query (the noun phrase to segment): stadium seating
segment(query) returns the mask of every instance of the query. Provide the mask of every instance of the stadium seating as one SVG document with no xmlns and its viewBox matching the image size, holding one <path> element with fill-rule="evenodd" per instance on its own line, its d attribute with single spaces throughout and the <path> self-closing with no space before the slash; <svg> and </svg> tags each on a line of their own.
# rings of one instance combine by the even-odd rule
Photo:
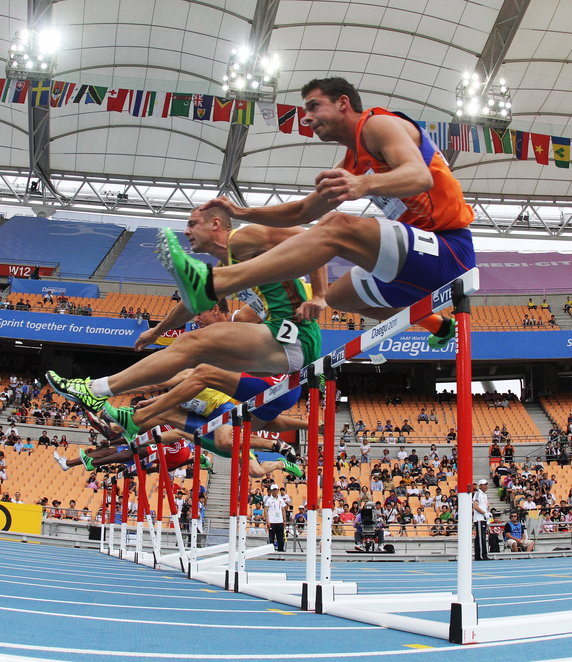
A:
<svg viewBox="0 0 572 662">
<path fill-rule="evenodd" d="M 15 216 L 0 226 L 0 261 L 10 263 L 22 261 L 37 264 L 59 264 L 58 276 L 86 278 L 90 277 L 124 231 L 122 227 L 109 223 L 94 223 L 19 216 Z"/>
<path fill-rule="evenodd" d="M 174 281 L 157 258 L 155 251 L 157 228 L 138 228 L 133 234 L 106 276 L 106 280 L 112 280 L 141 281 L 155 283 L 170 283 Z M 195 257 L 212 264 L 216 263 L 215 258 L 198 253 Z M 177 233 L 179 239 L 183 245 L 189 245 L 182 233 Z"/>
</svg>

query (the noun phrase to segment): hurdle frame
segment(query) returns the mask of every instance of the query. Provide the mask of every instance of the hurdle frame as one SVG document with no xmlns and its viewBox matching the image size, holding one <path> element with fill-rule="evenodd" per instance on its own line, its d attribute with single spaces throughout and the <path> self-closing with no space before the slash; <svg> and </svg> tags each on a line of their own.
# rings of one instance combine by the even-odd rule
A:
<svg viewBox="0 0 572 662">
<path fill-rule="evenodd" d="M 307 582 L 290 582 L 280 573 L 248 573 L 244 564 L 249 555 L 245 553 L 238 566 L 238 551 L 233 560 L 230 552 L 215 560 L 216 572 L 193 572 L 193 579 L 273 601 L 330 614 L 357 621 L 443 639 L 460 644 L 493 642 L 507 639 L 507 633 L 514 639 L 569 633 L 572 611 L 554 612 L 550 614 L 515 616 L 479 620 L 477 604 L 472 593 L 472 420 L 470 325 L 470 309 L 468 296 L 479 289 L 478 271 L 476 267 L 343 345 L 230 411 L 216 418 L 196 430 L 196 435 L 204 435 L 233 420 L 234 427 L 245 411 L 250 412 L 323 373 L 327 374 L 342 363 L 406 329 L 428 316 L 454 304 L 457 321 L 457 350 L 459 467 L 458 471 L 459 497 L 458 560 L 456 592 L 440 592 L 363 595 L 352 590 L 351 582 L 331 582 L 331 519 L 329 515 L 329 495 L 322 490 L 322 565 L 319 582 L 312 573 L 312 561 L 307 560 Z M 449 623 L 403 615 L 423 611 L 449 611 Z M 333 424 L 329 422 L 324 437 L 324 452 L 330 456 L 334 445 Z M 325 399 L 334 405 L 335 381 L 328 379 L 334 386 L 326 389 L 330 396 Z M 307 550 L 315 564 L 316 550 Z M 233 449 L 238 435 L 233 428 Z"/>
</svg>

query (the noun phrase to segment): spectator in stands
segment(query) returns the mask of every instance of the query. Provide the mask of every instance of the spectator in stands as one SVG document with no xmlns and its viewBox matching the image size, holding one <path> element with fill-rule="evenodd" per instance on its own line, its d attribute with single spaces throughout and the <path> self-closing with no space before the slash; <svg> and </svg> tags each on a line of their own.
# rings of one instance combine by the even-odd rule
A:
<svg viewBox="0 0 572 662">
<path fill-rule="evenodd" d="M 505 462 L 513 462 L 514 458 L 514 448 L 510 440 L 509 439 L 503 448 L 503 451 L 502 451 Z"/>
<path fill-rule="evenodd" d="M 534 303 L 532 298 L 529 298 L 527 303 L 527 307 L 529 311 L 538 309 L 537 308 L 537 305 Z"/>
<path fill-rule="evenodd" d="M 128 315 L 127 310 L 125 306 L 123 306 L 120 311 L 119 316 L 121 318 L 127 318 Z"/>
<path fill-rule="evenodd" d="M 353 318 L 349 318 L 347 324 L 348 331 L 349 330 L 355 330 L 355 323 Z"/>
<path fill-rule="evenodd" d="M 347 488 L 348 493 L 354 491 L 358 491 L 358 493 L 361 489 L 361 486 L 359 482 L 354 476 L 350 476 L 350 477 Z"/>
<path fill-rule="evenodd" d="M 516 512 L 512 512 L 509 517 L 509 521 L 505 524 L 504 531 L 504 537 L 505 545 L 511 552 L 524 551 L 530 552 L 534 550 L 534 542 L 529 540 L 528 539 L 525 525 L 520 521 Z"/>
<path fill-rule="evenodd" d="M 419 415 L 418 413 L 417 421 L 418 423 L 423 422 L 429 423 L 429 417 L 427 413 L 425 408 L 421 408 Z"/>
<path fill-rule="evenodd" d="M 503 423 L 500 433 L 500 440 L 505 443 L 511 440 L 511 436 L 509 432 L 505 423 Z"/>
<path fill-rule="evenodd" d="M 563 307 L 563 311 L 566 313 L 570 313 L 570 311 L 572 308 L 572 295 L 569 295 Z"/>
<path fill-rule="evenodd" d="M 339 515 L 334 515 L 332 519 L 332 535 L 337 536 L 344 536 L 344 528 L 341 522 Z"/>
<path fill-rule="evenodd" d="M 341 523 L 352 523 L 355 519 L 356 516 L 354 512 L 351 511 L 348 503 L 343 503 L 343 512 L 339 516 Z"/>
<path fill-rule="evenodd" d="M 533 318 L 531 319 L 527 313 L 526 315 L 525 313 L 522 324 L 524 328 L 525 327 L 533 326 L 535 322 L 533 322 Z"/>
<path fill-rule="evenodd" d="M 181 299 L 177 288 L 173 293 L 171 299 L 172 301 L 179 302 Z"/>
<path fill-rule="evenodd" d="M 429 422 L 438 423 L 438 417 L 434 408 L 433 407 L 430 411 L 429 418 Z"/>
<path fill-rule="evenodd" d="M 369 463 L 370 457 L 371 448 L 369 438 L 363 437 L 360 444 L 360 455 L 361 453 L 360 462 L 363 463 Z"/>
<path fill-rule="evenodd" d="M 388 432 L 385 438 L 386 443 L 391 444 L 396 444 L 397 442 L 397 438 L 393 432 Z"/>
<path fill-rule="evenodd" d="M 7 480 L 6 463 L 5 456 L 4 452 L 0 451 L 0 486 L 2 485 L 5 480 Z"/>
<path fill-rule="evenodd" d="M 405 434 L 409 434 L 414 431 L 414 429 L 409 423 L 408 419 L 404 419 L 403 423 L 401 427 L 401 432 Z"/>
<path fill-rule="evenodd" d="M 365 429 L 365 425 L 362 419 L 359 419 L 356 424 L 356 432 L 364 431 Z"/>
<path fill-rule="evenodd" d="M 419 457 L 417 454 L 415 449 L 412 449 L 411 453 L 409 454 L 408 459 L 409 463 L 414 467 L 418 466 L 419 461 Z"/>
<path fill-rule="evenodd" d="M 43 298 L 43 303 L 45 304 L 47 303 L 52 304 L 53 302 L 53 298 L 52 291 L 48 290 L 44 293 Z"/>
<path fill-rule="evenodd" d="M 359 330 L 364 331 L 366 330 L 366 324 L 365 319 L 364 317 L 360 317 L 359 326 Z"/>
<path fill-rule="evenodd" d="M 68 448 L 69 444 L 69 442 L 67 441 L 67 437 L 65 434 L 63 435 L 62 435 L 59 442 L 59 446 L 64 448 L 65 451 Z"/>
<path fill-rule="evenodd" d="M 145 307 L 142 313 L 142 319 L 150 322 L 151 316 L 147 309 Z"/>
<path fill-rule="evenodd" d="M 500 441 L 501 433 L 500 426 L 498 425 L 497 424 L 492 432 L 492 441 Z"/>
<path fill-rule="evenodd" d="M 41 446 L 45 446 L 47 449 L 50 445 L 50 440 L 47 434 L 47 430 L 44 430 L 38 440 L 38 448 Z"/>
<path fill-rule="evenodd" d="M 11 503 L 18 504 L 23 504 L 24 502 L 22 499 L 21 494 L 18 490 L 17 492 L 16 490 L 15 495 L 11 500 Z"/>
<path fill-rule="evenodd" d="M 541 304 L 541 310 L 546 310 L 551 313 L 551 309 L 550 305 L 545 298 L 544 298 Z"/>
<path fill-rule="evenodd" d="M 553 327 L 557 325 L 557 322 L 553 313 L 550 318 L 547 321 L 547 325 Z"/>
<path fill-rule="evenodd" d="M 493 439 L 492 445 L 491 445 L 490 449 L 489 454 L 491 458 L 501 458 L 502 456 L 502 452 L 499 443 L 496 439 Z"/>
<path fill-rule="evenodd" d="M 335 309 L 332 313 L 331 320 L 333 322 L 339 322 L 340 320 L 339 312 L 336 310 Z"/>
<path fill-rule="evenodd" d="M 433 525 L 430 529 L 429 534 L 431 537 L 442 536 L 446 535 L 445 527 L 442 525 L 441 518 L 437 516 L 434 521 Z"/>
</svg>

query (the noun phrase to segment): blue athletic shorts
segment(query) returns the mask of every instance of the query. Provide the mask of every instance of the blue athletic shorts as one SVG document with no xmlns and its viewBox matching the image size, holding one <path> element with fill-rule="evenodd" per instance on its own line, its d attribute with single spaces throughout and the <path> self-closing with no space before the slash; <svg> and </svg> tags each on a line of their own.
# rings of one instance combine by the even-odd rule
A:
<svg viewBox="0 0 572 662">
<path fill-rule="evenodd" d="M 466 228 L 435 233 L 423 231 L 406 224 L 379 219 L 381 232 L 379 260 L 374 272 L 370 273 L 359 267 L 352 267 L 352 283 L 361 300 L 374 307 L 387 307 L 396 308 L 409 306 L 476 266 L 476 259 L 472 242 L 471 232 Z"/>
<path fill-rule="evenodd" d="M 281 413 L 294 406 L 300 397 L 301 391 L 300 386 L 268 403 L 263 405 L 251 413 L 262 421 L 271 421 L 278 417 Z M 243 373 L 236 391 L 233 398 L 241 402 L 246 401 L 279 382 L 271 377 L 258 377 Z"/>
<path fill-rule="evenodd" d="M 226 412 L 231 410 L 236 406 L 230 402 L 227 402 L 217 408 L 207 417 L 202 416 L 192 412 L 188 412 L 185 427 L 185 431 L 191 434 L 193 434 L 197 428 L 202 426 Z M 203 437 L 206 439 L 212 441 L 214 440 L 214 430 Z"/>
</svg>

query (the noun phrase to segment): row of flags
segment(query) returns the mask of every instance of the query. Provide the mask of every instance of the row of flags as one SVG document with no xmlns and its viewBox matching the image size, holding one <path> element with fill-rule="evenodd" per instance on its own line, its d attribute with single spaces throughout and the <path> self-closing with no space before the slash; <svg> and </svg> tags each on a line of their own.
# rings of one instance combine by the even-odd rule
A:
<svg viewBox="0 0 572 662">
<path fill-rule="evenodd" d="M 290 105 L 247 100 L 236 100 L 210 95 L 193 93 L 161 92 L 120 88 L 114 88 L 60 81 L 19 81 L 7 79 L 0 79 L 0 102 L 25 104 L 29 96 L 32 106 L 49 106 L 53 108 L 63 107 L 69 104 L 93 104 L 103 107 L 109 112 L 127 112 L 136 117 L 182 117 L 200 121 L 219 121 L 250 125 L 254 123 L 255 110 L 256 106 L 267 125 L 277 127 L 284 133 L 292 133 L 295 123 L 301 136 L 313 137 L 312 129 L 302 122 L 305 112 L 303 108 Z"/>
<path fill-rule="evenodd" d="M 476 126 L 456 123 L 436 122 L 427 122 L 425 127 L 436 144 L 442 149 L 450 148 L 456 151 L 462 151 L 479 153 L 511 154 L 520 160 L 527 160 L 532 154 L 538 164 L 548 165 L 551 146 L 555 165 L 562 168 L 570 168 L 570 139 L 565 137 L 553 136 L 505 128 L 494 128 L 480 125 Z"/>
<path fill-rule="evenodd" d="M 136 117 L 183 117 L 198 121 L 229 122 L 246 125 L 253 125 L 256 107 L 267 125 L 278 128 L 282 133 L 292 133 L 296 124 L 299 135 L 313 137 L 312 129 L 304 123 L 305 110 L 301 107 L 290 105 L 248 100 L 237 100 L 211 95 L 193 93 L 161 92 L 106 87 L 61 81 L 20 81 L 9 79 L 0 79 L 0 103 L 26 103 L 29 96 L 32 106 L 62 107 L 71 104 L 93 104 L 104 108 L 109 112 L 127 112 Z M 477 153 L 511 154 L 521 161 L 533 156 L 538 164 L 548 165 L 551 150 L 556 167 L 570 168 L 570 138 L 493 127 L 444 122 L 420 122 L 441 151 L 448 149 Z"/>
</svg>

